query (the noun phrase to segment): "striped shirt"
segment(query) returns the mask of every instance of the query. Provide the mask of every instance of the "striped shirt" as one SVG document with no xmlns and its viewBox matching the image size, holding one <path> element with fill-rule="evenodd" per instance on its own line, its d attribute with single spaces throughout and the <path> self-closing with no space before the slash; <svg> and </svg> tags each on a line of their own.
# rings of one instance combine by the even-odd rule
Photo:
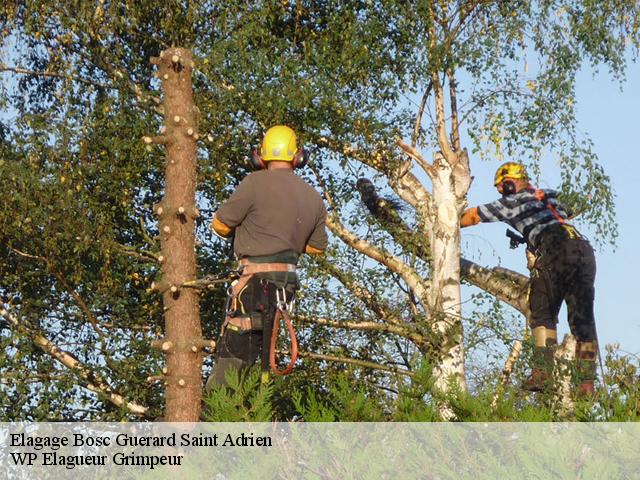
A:
<svg viewBox="0 0 640 480">
<path fill-rule="evenodd" d="M 560 217 L 567 223 L 568 217 L 566 210 L 557 200 L 557 193 L 552 190 L 543 190 L 546 202 L 539 199 L 536 195 L 536 190 L 529 188 L 499 199 L 493 202 L 478 206 L 478 215 L 482 222 L 492 222 L 501 221 L 507 223 L 521 234 L 531 246 L 537 246 L 541 232 L 546 228 L 552 225 L 561 224 L 546 203 L 555 209 Z"/>
</svg>

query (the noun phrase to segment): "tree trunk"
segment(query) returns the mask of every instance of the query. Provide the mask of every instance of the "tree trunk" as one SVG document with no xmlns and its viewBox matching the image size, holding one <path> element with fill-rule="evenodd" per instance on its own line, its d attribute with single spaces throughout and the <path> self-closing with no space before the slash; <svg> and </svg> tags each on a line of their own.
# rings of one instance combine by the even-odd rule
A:
<svg viewBox="0 0 640 480">
<path fill-rule="evenodd" d="M 439 354 L 434 367 L 435 387 L 441 392 L 449 391 L 449 382 L 453 381 L 462 390 L 466 389 L 464 362 L 463 330 L 461 318 L 460 263 L 460 244 L 459 217 L 462 206 L 456 191 L 456 178 L 452 166 L 441 154 L 437 154 L 430 174 L 433 185 L 433 222 L 430 234 L 431 238 L 432 258 L 431 286 L 429 296 L 429 307 L 434 320 L 433 329 L 439 337 Z"/>
<path fill-rule="evenodd" d="M 179 48 L 172 48 L 162 52 L 159 58 L 153 58 L 152 63 L 158 65 L 158 74 L 162 82 L 164 97 L 164 124 L 159 137 L 145 137 L 145 143 L 165 144 L 167 155 L 165 197 L 153 208 L 159 219 L 161 250 L 162 276 L 152 287 L 162 293 L 165 316 L 165 339 L 153 343 L 166 354 L 167 362 L 165 370 L 166 394 L 165 420 L 175 422 L 190 422 L 199 420 L 201 407 L 202 383 L 201 369 L 203 340 L 199 315 L 199 294 L 197 289 L 181 288 L 183 282 L 195 280 L 196 270 L 195 241 L 195 220 L 198 214 L 195 204 L 196 172 L 196 151 L 198 111 L 193 101 L 191 78 L 193 64 L 191 51 Z"/>
</svg>

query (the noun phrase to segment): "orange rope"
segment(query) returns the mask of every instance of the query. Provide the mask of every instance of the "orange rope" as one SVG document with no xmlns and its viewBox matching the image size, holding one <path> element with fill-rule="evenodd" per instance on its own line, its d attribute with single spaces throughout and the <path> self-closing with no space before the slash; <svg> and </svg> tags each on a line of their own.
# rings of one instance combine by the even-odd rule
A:
<svg viewBox="0 0 640 480">
<path fill-rule="evenodd" d="M 275 375 L 288 375 L 293 369 L 298 357 L 298 345 L 295 331 L 291 320 L 287 311 L 277 308 L 274 320 L 271 338 L 269 359 L 271 369 Z M 276 344 L 281 318 L 284 318 L 286 326 L 291 338 L 291 358 L 286 368 L 282 371 L 278 370 L 276 362 Z"/>
</svg>

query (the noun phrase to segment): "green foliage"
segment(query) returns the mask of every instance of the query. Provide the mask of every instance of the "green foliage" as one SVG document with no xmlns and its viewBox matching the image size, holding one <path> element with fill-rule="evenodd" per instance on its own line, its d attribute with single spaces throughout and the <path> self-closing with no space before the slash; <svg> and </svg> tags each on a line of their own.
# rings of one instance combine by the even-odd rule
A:
<svg viewBox="0 0 640 480">
<path fill-rule="evenodd" d="M 205 396 L 204 400 L 206 407 L 204 414 L 207 421 L 217 422 L 256 421 L 270 421 L 273 415 L 271 401 L 273 394 L 273 384 L 261 382 L 261 372 L 259 368 L 253 368 L 247 372 L 239 372 L 233 368 L 224 373 L 228 386 L 216 385 L 209 394 Z"/>
<path fill-rule="evenodd" d="M 546 422 L 562 420 L 585 422 L 618 421 L 638 421 L 640 417 L 640 385 L 637 360 L 609 348 L 606 361 L 607 373 L 605 381 L 593 399 L 576 399 L 575 410 L 570 418 L 559 418 L 552 394 L 533 394 L 522 391 L 516 384 L 501 389 L 496 397 L 496 385 L 490 383 L 472 392 L 463 392 L 452 387 L 445 395 L 434 396 L 432 370 L 428 364 L 417 365 L 412 378 L 396 381 L 395 393 L 379 389 L 368 389 L 363 386 L 356 369 L 330 374 L 319 383 L 309 382 L 293 385 L 286 379 L 276 378 L 265 384 L 260 384 L 260 370 L 254 367 L 247 375 L 238 375 L 236 371 L 228 374 L 229 388 L 217 387 L 205 398 L 207 421 L 288 421 L 292 420 L 308 422 L 424 422 L 441 421 L 437 405 L 450 405 L 459 422 Z M 286 395 L 292 406 L 275 400 Z"/>
</svg>

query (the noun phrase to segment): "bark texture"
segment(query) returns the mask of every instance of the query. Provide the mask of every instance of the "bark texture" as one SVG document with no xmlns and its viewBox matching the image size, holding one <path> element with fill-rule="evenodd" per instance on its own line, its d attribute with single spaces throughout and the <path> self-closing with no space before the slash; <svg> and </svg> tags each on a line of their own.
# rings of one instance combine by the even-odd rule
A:
<svg viewBox="0 0 640 480">
<path fill-rule="evenodd" d="M 162 266 L 162 277 L 152 286 L 162 294 L 165 314 L 165 338 L 158 344 L 167 357 L 165 373 L 166 395 L 165 420 L 173 422 L 191 422 L 199 420 L 201 407 L 203 343 L 199 312 L 199 290 L 189 288 L 182 288 L 182 284 L 196 279 L 195 233 L 195 219 L 199 215 L 195 205 L 196 175 L 196 151 L 198 112 L 193 100 L 191 75 L 193 67 L 192 53 L 179 47 L 163 51 L 159 57 L 151 60 L 157 65 L 164 95 L 164 125 L 158 137 L 145 137 L 144 142 L 165 145 L 167 156 L 165 197 L 154 208 L 159 220 Z"/>
<path fill-rule="evenodd" d="M 450 153 L 455 160 L 447 159 L 441 154 L 436 154 L 431 175 L 433 186 L 432 228 L 429 233 L 433 259 L 429 302 L 434 320 L 434 328 L 441 338 L 439 357 L 434 369 L 437 389 L 443 392 L 448 391 L 451 380 L 462 390 L 466 389 L 465 374 L 460 282 L 460 240 L 459 219 L 469 182 L 468 159 L 466 168 L 457 168 L 465 154 Z M 466 184 L 462 189 L 462 195 L 458 194 L 461 184 Z"/>
</svg>

